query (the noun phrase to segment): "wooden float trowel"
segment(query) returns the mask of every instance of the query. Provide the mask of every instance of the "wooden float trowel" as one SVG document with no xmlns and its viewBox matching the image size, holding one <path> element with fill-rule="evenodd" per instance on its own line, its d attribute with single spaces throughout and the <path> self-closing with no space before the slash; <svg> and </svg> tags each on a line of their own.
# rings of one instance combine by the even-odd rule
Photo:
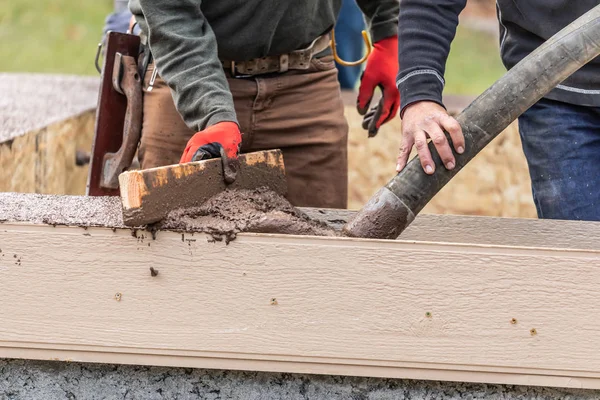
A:
<svg viewBox="0 0 600 400">
<path fill-rule="evenodd" d="M 170 211 L 180 208 L 199 206 L 211 197 L 228 188 L 235 189 L 254 189 L 260 187 L 266 187 L 281 195 L 285 195 L 287 190 L 283 157 L 280 149 L 243 154 L 239 156 L 235 181 L 230 184 L 225 183 L 223 165 L 220 158 L 141 170 L 128 171 L 119 175 L 119 184 L 123 210 L 124 223 L 129 226 L 140 226 L 149 224 L 162 220 Z"/>
</svg>

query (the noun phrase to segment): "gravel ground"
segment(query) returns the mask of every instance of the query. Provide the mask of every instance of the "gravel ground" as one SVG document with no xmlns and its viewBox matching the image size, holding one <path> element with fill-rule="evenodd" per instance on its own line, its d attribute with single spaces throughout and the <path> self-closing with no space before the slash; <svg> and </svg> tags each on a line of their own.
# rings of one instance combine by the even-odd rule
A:
<svg viewBox="0 0 600 400">
<path fill-rule="evenodd" d="M 556 399 L 573 400 L 590 400 L 600 398 L 600 391 L 573 390 L 535 387 L 404 380 L 250 372 L 173 368 L 72 363 L 13 360 L 0 360 L 0 399 L 70 399 L 123 399 L 127 400 L 138 399 L 150 400 L 159 399 L 233 399 L 256 400 L 295 399 L 328 400 L 344 399 L 357 400 L 484 400 L 552 400 Z"/>
</svg>

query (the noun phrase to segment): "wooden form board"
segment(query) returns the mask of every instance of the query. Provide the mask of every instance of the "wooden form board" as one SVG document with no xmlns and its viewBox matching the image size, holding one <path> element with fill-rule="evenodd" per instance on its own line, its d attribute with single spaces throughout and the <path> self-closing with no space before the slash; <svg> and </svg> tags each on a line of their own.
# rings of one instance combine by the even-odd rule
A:
<svg viewBox="0 0 600 400">
<path fill-rule="evenodd" d="M 600 251 L 594 249 L 529 247 L 497 244 L 485 245 L 242 234 L 227 246 L 203 234 L 159 233 L 154 241 L 147 232 L 122 229 L 68 227 L 17 223 L 0 223 L 0 280 L 5 298 L 0 304 L 0 357 L 311 373 L 571 387 L 600 388 L 600 322 L 595 316 L 600 307 Z M 543 236 L 545 231 L 520 220 L 522 236 Z M 470 228 L 486 236 L 486 218 L 479 218 Z M 160 272 L 152 278 L 150 265 Z"/>
<path fill-rule="evenodd" d="M 94 111 L 90 110 L 44 127 L 26 132 L 5 143 L 0 143 L 0 191 L 11 191 L 45 193 L 78 194 L 84 194 L 88 165 L 77 165 L 77 152 L 89 152 L 94 130 Z"/>
<path fill-rule="evenodd" d="M 11 191 L 45 193 L 84 194 L 88 167 L 76 164 L 76 153 L 89 152 L 93 136 L 95 108 L 98 90 L 99 78 L 68 75 L 16 73 L 0 73 L 0 92 L 2 96 L 0 103 L 0 191 Z"/>
</svg>

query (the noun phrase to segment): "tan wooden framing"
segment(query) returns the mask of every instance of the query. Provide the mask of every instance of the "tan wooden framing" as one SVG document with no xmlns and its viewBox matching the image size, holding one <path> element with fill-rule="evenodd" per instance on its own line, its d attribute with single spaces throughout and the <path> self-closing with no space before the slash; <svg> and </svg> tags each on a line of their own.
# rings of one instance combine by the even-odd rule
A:
<svg viewBox="0 0 600 400">
<path fill-rule="evenodd" d="M 76 166 L 76 154 L 79 149 L 90 149 L 94 131 L 94 111 L 90 110 L 61 121 L 56 122 L 42 128 L 32 130 L 5 143 L 0 143 L 0 191 L 73 194 L 85 194 L 88 166 Z"/>
<path fill-rule="evenodd" d="M 133 364 L 291 372 L 590 388 L 600 388 L 600 252 L 596 247 L 599 224 L 472 218 L 460 225 L 461 217 L 453 217 L 458 232 L 445 243 L 410 240 L 424 231 L 435 237 L 434 217 L 417 220 L 403 241 L 391 241 L 242 234 L 227 246 L 203 234 L 159 233 L 154 241 L 148 232 L 119 229 L 68 227 L 12 223 L 0 224 L 0 285 L 4 299 L 0 303 L 0 357 Z M 543 239 L 561 232 L 569 239 L 552 249 Z M 448 243 L 465 237 L 481 237 L 472 243 Z M 497 234 L 512 231 L 520 238 L 517 246 L 514 238 Z M 152 277 L 148 268 L 158 269 L 158 276 Z"/>
</svg>

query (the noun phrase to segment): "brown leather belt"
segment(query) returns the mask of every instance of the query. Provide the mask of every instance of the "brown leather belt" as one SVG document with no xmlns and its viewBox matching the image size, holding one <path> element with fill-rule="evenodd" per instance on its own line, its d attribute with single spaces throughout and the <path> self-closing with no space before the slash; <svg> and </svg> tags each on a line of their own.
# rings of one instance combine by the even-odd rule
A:
<svg viewBox="0 0 600 400">
<path fill-rule="evenodd" d="M 274 56 L 269 56 L 243 61 L 231 61 L 221 60 L 223 67 L 230 71 L 233 77 L 237 77 L 250 76 L 277 72 L 282 73 L 291 70 L 304 70 L 309 68 L 311 59 L 316 55 L 328 48 L 330 44 L 330 34 L 325 34 L 315 39 L 309 47 L 285 54 Z"/>
</svg>

